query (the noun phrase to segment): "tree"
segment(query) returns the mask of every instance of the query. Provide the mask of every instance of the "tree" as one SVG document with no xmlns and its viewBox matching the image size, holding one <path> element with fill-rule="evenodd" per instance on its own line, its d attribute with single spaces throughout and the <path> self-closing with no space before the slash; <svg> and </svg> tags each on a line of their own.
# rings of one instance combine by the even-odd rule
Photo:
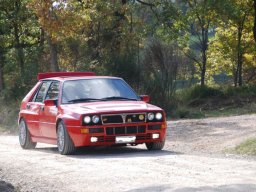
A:
<svg viewBox="0 0 256 192">
<path fill-rule="evenodd" d="M 220 16 L 222 16 L 224 21 L 230 26 L 234 26 L 236 29 L 236 55 L 237 53 L 236 60 L 236 66 L 234 76 L 234 82 L 235 86 L 242 86 L 243 84 L 243 61 L 244 49 L 242 44 L 243 34 L 245 27 L 246 20 L 247 20 L 252 11 L 252 1 L 250 0 L 238 1 L 240 0 L 228 0 L 223 3 L 217 5 L 217 9 Z"/>
<path fill-rule="evenodd" d="M 233 81 L 235 86 L 242 86 L 244 80 L 248 83 L 254 80 L 255 72 L 255 60 L 256 58 L 255 47 L 253 44 L 253 39 L 254 39 L 252 30 L 253 24 L 253 15 L 250 9 L 250 4 L 232 4 L 232 8 L 230 4 L 226 9 L 221 8 L 220 16 L 218 24 L 219 26 L 215 29 L 216 31 L 215 36 L 211 39 L 210 43 L 209 58 L 209 62 L 211 66 L 211 72 L 214 73 L 218 72 L 221 73 L 225 73 L 231 77 L 233 77 Z M 233 0 L 231 3 L 235 3 Z M 224 13 L 221 12 L 224 10 Z"/>
<path fill-rule="evenodd" d="M 215 18 L 216 14 L 212 8 L 215 2 L 216 1 L 210 0 L 196 0 L 170 1 L 160 0 L 159 3 L 158 15 L 159 21 L 164 23 L 164 31 L 166 28 L 169 33 L 164 32 L 169 39 L 175 40 L 179 42 L 179 47 L 184 53 L 187 57 L 191 59 L 198 68 L 200 75 L 200 80 L 201 86 L 205 86 L 205 79 L 207 68 L 207 54 L 209 38 L 209 31 L 213 26 L 213 22 Z"/>
<path fill-rule="evenodd" d="M 187 49 L 186 55 L 190 58 L 198 65 L 200 72 L 200 78 L 201 86 L 205 86 L 205 79 L 207 67 L 207 54 L 209 38 L 209 31 L 212 23 L 216 16 L 216 12 L 212 9 L 214 1 L 210 0 L 186 0 L 188 1 L 184 1 L 189 5 L 187 12 L 187 20 L 190 27 L 190 41 L 191 43 L 189 49 Z M 200 54 L 197 54 L 199 50 Z"/>
<path fill-rule="evenodd" d="M 150 43 L 145 51 L 145 59 L 143 63 L 145 69 L 144 74 L 146 78 L 145 86 L 146 84 L 151 93 L 152 98 L 156 101 L 158 100 L 158 105 L 168 107 L 170 103 L 169 104 L 170 99 L 173 95 L 175 90 L 175 81 L 177 76 L 178 66 L 182 58 L 182 55 L 180 51 L 176 49 L 175 43 L 168 45 L 162 43 L 157 40 L 154 40 Z M 158 98 L 162 98 L 159 101 Z"/>
</svg>

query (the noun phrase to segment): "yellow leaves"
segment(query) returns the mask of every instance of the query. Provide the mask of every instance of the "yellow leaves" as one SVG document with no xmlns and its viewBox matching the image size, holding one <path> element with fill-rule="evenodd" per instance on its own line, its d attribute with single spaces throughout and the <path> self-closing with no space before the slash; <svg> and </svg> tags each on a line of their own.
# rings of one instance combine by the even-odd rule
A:
<svg viewBox="0 0 256 192">
<path fill-rule="evenodd" d="M 91 20 L 90 14 L 94 12 L 90 7 L 86 7 L 79 4 L 75 1 L 68 1 L 66 4 L 61 1 L 43 0 L 40 1 L 36 0 L 30 0 L 28 7 L 34 11 L 38 18 L 40 24 L 47 33 L 52 39 L 54 41 L 60 41 L 67 38 L 74 37 L 83 37 L 82 32 L 83 28 L 88 28 L 89 23 Z M 85 40 L 86 38 L 82 39 Z"/>
</svg>

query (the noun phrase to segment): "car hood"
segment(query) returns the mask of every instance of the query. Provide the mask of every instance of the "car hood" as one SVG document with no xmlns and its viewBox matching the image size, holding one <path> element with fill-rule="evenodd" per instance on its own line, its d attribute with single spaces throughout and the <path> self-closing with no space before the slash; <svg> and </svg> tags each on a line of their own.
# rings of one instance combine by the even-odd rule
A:
<svg viewBox="0 0 256 192">
<path fill-rule="evenodd" d="M 142 101 L 104 101 L 102 102 L 96 102 L 73 104 L 68 104 L 62 105 L 63 111 L 64 109 L 67 113 L 69 111 L 75 113 L 81 114 L 94 113 L 109 113 L 128 112 L 138 112 L 153 111 L 157 111 L 162 110 L 162 109 L 156 106 L 149 104 L 146 103 Z"/>
</svg>

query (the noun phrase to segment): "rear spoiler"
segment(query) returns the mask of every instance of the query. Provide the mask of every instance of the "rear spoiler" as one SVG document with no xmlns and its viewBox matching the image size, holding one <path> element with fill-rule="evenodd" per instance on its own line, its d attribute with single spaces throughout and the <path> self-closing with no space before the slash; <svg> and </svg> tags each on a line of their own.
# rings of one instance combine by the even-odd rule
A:
<svg viewBox="0 0 256 192">
<path fill-rule="evenodd" d="M 48 73 L 38 73 L 37 79 L 39 80 L 47 78 L 58 77 L 64 77 L 79 76 L 94 76 L 97 74 L 93 72 L 50 72 Z"/>
</svg>

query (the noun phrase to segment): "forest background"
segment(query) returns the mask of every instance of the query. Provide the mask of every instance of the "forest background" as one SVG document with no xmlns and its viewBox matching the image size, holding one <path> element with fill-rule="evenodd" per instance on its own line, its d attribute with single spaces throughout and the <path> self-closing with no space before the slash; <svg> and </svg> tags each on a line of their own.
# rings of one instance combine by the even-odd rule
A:
<svg viewBox="0 0 256 192">
<path fill-rule="evenodd" d="M 99 75 L 118 76 L 123 78 L 140 94 L 148 94 L 151 98 L 151 102 L 165 109 L 169 118 L 200 117 L 246 113 L 256 113 L 256 106 L 256 0 L 107 0 L 0 0 L 0 126 L 5 127 L 15 127 L 20 101 L 37 81 L 36 77 L 39 72 L 70 71 L 94 71 Z"/>
</svg>

